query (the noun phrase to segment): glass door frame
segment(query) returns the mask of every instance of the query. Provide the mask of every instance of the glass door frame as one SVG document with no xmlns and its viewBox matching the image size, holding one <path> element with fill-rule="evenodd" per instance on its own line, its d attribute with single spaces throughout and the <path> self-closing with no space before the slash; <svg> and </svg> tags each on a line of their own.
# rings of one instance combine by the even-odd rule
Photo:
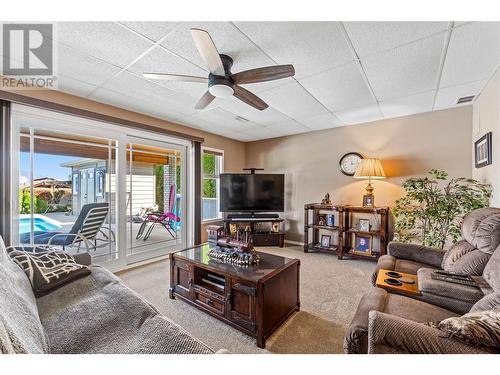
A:
<svg viewBox="0 0 500 375">
<path fill-rule="evenodd" d="M 114 204 L 117 234 L 116 239 L 116 259 L 99 263 L 101 265 L 112 271 L 117 271 L 128 267 L 129 265 L 167 255 L 169 252 L 150 254 L 150 257 L 127 256 L 126 197 L 126 179 L 127 169 L 126 146 L 132 139 L 137 143 L 153 142 L 161 145 L 170 144 L 181 148 L 181 163 L 181 191 L 184 211 L 183 234 L 185 241 L 182 247 L 186 248 L 194 244 L 194 184 L 195 180 L 194 169 L 194 148 L 191 141 L 145 130 L 127 128 L 119 124 L 113 124 L 39 108 L 13 103 L 11 110 L 11 168 L 10 172 L 11 202 L 15 202 L 19 202 L 19 178 L 20 140 L 21 126 L 43 130 L 50 130 L 64 134 L 68 134 L 68 122 L 80 125 L 77 129 L 70 129 L 71 134 L 100 138 L 116 141 L 116 198 Z M 11 205 L 11 239 L 12 245 L 18 244 L 19 219 L 19 205 L 15 203 Z M 23 115 L 36 120 L 47 119 L 41 125 L 33 126 L 23 124 Z M 34 171 L 31 165 L 31 175 Z"/>
<path fill-rule="evenodd" d="M 185 215 L 188 211 L 188 199 L 186 199 L 188 193 L 187 178 L 188 164 L 187 160 L 188 152 L 186 145 L 181 145 L 169 142 L 155 140 L 148 138 L 128 135 L 126 145 L 132 144 L 162 148 L 166 148 L 178 151 L 180 152 L 181 166 L 181 181 L 180 185 L 181 203 L 181 211 L 182 215 L 181 222 L 181 238 L 183 242 L 178 245 L 169 247 L 167 251 L 160 249 L 146 251 L 133 254 L 128 254 L 130 238 L 127 238 L 127 264 L 131 264 L 143 261 L 149 258 L 156 258 L 167 254 L 173 251 L 180 250 L 192 245 L 192 242 L 188 242 L 188 228 L 193 225 L 189 225 L 187 222 L 192 215 Z M 132 164 L 132 168 L 127 170 L 125 176 L 133 170 L 133 162 L 131 159 Z M 124 199 L 127 200 L 126 191 Z M 126 147 L 126 152 L 128 152 L 129 147 Z M 130 183 L 132 183 L 132 178 L 130 178 Z M 133 198 L 131 193 L 131 203 Z"/>
</svg>

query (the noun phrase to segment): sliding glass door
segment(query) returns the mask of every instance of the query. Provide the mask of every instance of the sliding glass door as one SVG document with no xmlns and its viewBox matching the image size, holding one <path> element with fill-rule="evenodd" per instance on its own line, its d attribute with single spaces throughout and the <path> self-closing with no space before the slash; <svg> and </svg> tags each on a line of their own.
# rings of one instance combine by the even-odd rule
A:
<svg viewBox="0 0 500 375">
<path fill-rule="evenodd" d="M 186 247 L 186 230 L 184 220 L 186 199 L 184 179 L 186 167 L 185 163 L 186 155 L 185 147 L 171 143 L 140 139 L 130 137 L 127 147 L 127 185 L 126 196 L 127 218 L 127 255 L 130 259 L 139 260 Z"/>
<path fill-rule="evenodd" d="M 14 105 L 12 113 L 12 175 L 11 182 L 12 202 L 19 202 L 12 205 L 11 237 L 16 244 L 49 244 L 71 252 L 89 251 L 95 263 L 106 264 L 116 270 L 129 264 L 157 257 L 187 246 L 190 242 L 187 216 L 189 212 L 189 165 L 190 145 L 170 138 L 127 129 L 112 125 L 27 107 Z"/>
</svg>

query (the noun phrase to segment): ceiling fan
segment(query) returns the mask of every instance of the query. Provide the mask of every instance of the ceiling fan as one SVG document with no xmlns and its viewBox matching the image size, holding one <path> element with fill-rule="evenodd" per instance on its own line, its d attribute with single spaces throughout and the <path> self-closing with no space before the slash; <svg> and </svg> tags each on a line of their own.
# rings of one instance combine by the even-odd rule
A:
<svg viewBox="0 0 500 375">
<path fill-rule="evenodd" d="M 151 73 L 142 73 L 145 78 L 172 81 L 179 81 L 201 83 L 208 84 L 208 91 L 203 95 L 195 106 L 195 109 L 204 109 L 217 97 L 222 98 L 226 98 L 233 95 L 237 98 L 249 105 L 259 110 L 264 110 L 269 106 L 261 99 L 251 92 L 240 86 L 240 84 L 247 84 L 275 80 L 293 76 L 295 72 L 293 65 L 278 65 L 259 68 L 243 71 L 235 74 L 231 73 L 231 69 L 233 62 L 232 58 L 226 55 L 219 53 L 209 33 L 204 30 L 192 28 L 191 33 L 193 39 L 196 47 L 209 70 L 208 78 L 195 76 L 173 74 Z"/>
</svg>

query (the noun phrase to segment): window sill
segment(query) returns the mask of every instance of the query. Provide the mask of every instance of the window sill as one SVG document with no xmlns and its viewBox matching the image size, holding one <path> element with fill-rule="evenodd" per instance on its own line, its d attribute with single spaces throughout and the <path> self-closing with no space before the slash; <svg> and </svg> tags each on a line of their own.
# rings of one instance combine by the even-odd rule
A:
<svg viewBox="0 0 500 375">
<path fill-rule="evenodd" d="M 221 218 L 217 218 L 202 220 L 202 224 L 209 224 L 213 223 L 222 222 L 223 220 L 222 216 Z"/>
</svg>

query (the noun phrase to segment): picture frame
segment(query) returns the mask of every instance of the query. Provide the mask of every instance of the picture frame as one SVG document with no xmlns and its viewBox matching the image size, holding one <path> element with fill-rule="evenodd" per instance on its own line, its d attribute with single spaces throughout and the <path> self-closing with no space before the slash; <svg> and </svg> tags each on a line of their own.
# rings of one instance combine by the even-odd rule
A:
<svg viewBox="0 0 500 375">
<path fill-rule="evenodd" d="M 321 244 L 320 242 L 321 247 L 326 248 L 330 248 L 331 244 L 331 236 L 329 235 L 321 235 Z"/>
<path fill-rule="evenodd" d="M 326 226 L 326 215 L 324 214 L 318 214 L 317 219 L 317 225 L 320 226 Z"/>
<path fill-rule="evenodd" d="M 370 236 L 365 235 L 355 234 L 354 239 L 354 246 L 352 252 L 355 254 L 368 256 L 372 254 L 372 237 Z"/>
<path fill-rule="evenodd" d="M 271 228 L 271 233 L 279 233 L 280 231 L 280 223 L 272 223 Z"/>
<path fill-rule="evenodd" d="M 371 228 L 370 220 L 368 219 L 359 219 L 358 224 L 358 230 L 361 231 L 365 232 L 369 232 Z"/>
<path fill-rule="evenodd" d="M 363 204 L 361 204 L 365 207 L 374 207 L 374 195 L 372 194 L 367 194 L 363 195 Z"/>
<path fill-rule="evenodd" d="M 330 227 L 334 227 L 335 225 L 335 215 L 331 214 L 327 214 L 326 217 L 326 225 Z"/>
<path fill-rule="evenodd" d="M 492 164 L 492 132 L 488 132 L 480 138 L 475 142 L 474 152 L 475 158 L 475 168 L 481 168 L 488 165 Z"/>
<path fill-rule="evenodd" d="M 236 235 L 237 231 L 238 231 L 238 227 L 237 224 L 231 223 L 229 225 L 229 229 L 230 235 Z"/>
</svg>

